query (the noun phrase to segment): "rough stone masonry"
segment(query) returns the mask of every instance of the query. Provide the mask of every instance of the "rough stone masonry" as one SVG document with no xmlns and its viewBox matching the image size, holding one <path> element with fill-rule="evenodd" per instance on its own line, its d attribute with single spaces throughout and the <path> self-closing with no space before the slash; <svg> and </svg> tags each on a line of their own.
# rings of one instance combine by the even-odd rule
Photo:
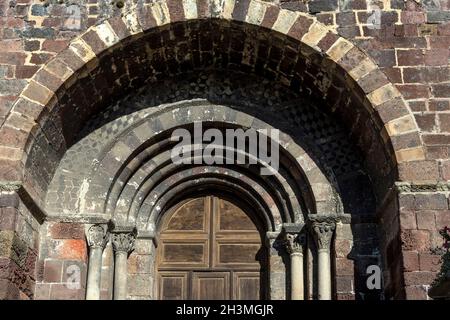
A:
<svg viewBox="0 0 450 320">
<path fill-rule="evenodd" d="M 221 184 L 226 190 L 258 190 L 247 197 L 280 219 L 267 228 L 270 258 L 290 255 L 276 239 L 284 223 L 304 223 L 309 245 L 304 245 L 305 268 L 305 298 L 320 298 L 315 254 L 323 249 L 331 260 L 329 288 L 333 299 L 429 299 L 427 292 L 440 267 L 441 227 L 450 226 L 450 66 L 450 2 L 446 0 L 129 0 L 0 0 L 0 299 L 85 299 L 90 271 L 100 275 L 89 286 L 97 286 L 99 299 L 114 298 L 115 261 L 121 252 L 121 270 L 126 276 L 119 296 L 130 299 L 157 299 L 157 229 L 139 227 L 139 218 L 154 210 L 149 195 L 167 195 L 157 200 L 167 205 L 195 186 L 188 181 L 194 175 L 198 184 Z M 275 127 L 286 133 L 284 167 L 271 181 L 260 181 L 249 168 L 217 172 L 220 183 L 204 173 L 209 168 L 171 168 L 165 155 L 169 130 L 200 120 L 245 128 Z M 280 260 L 270 260 L 269 298 L 288 298 L 290 280 Z M 365 286 L 368 265 L 379 265 L 382 270 L 382 289 L 373 291 Z M 330 243 L 323 245 L 316 223 L 333 225 L 326 232 Z M 92 225 L 102 225 L 104 233 L 94 235 L 87 232 Z M 101 257 L 92 258 L 94 247 L 100 247 Z M 247 180 L 231 179 L 236 174 L 246 175 Z"/>
</svg>

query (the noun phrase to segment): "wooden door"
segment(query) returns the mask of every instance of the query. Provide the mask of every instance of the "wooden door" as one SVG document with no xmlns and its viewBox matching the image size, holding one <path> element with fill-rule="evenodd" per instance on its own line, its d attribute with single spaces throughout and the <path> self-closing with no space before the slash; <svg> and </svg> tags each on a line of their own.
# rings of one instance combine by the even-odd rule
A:
<svg viewBox="0 0 450 320">
<path fill-rule="evenodd" d="M 261 243 L 261 236 L 250 214 L 228 200 L 213 196 L 208 196 L 184 201 L 172 209 L 166 214 L 162 224 L 159 241 L 157 262 L 158 280 L 158 294 L 160 299 L 193 299 L 197 300 L 262 299 L 261 275 L 265 260 Z"/>
</svg>

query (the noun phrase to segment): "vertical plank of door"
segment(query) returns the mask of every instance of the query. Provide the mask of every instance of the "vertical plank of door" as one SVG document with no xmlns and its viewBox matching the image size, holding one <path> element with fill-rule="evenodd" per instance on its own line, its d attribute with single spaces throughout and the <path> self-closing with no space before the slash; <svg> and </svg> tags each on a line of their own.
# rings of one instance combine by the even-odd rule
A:
<svg viewBox="0 0 450 320">
<path fill-rule="evenodd" d="M 192 277 L 192 299 L 197 300 L 230 300 L 230 283 L 231 281 L 229 272 L 193 272 Z"/>
<path fill-rule="evenodd" d="M 259 272 L 233 272 L 233 276 L 232 283 L 234 289 L 232 297 L 233 300 L 258 300 L 261 298 L 260 281 L 260 276 Z"/>
</svg>

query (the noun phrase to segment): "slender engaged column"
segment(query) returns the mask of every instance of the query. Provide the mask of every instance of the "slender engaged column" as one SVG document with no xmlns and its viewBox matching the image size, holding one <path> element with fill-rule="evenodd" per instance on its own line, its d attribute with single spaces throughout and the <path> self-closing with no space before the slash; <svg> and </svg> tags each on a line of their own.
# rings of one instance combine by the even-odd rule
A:
<svg viewBox="0 0 450 320">
<path fill-rule="evenodd" d="M 135 230 L 131 232 L 112 233 L 112 243 L 115 254 L 114 286 L 114 300 L 125 300 L 127 297 L 127 265 L 128 253 L 133 250 L 136 234 Z"/>
<path fill-rule="evenodd" d="M 286 233 L 287 245 L 287 250 L 290 255 L 291 275 L 291 300 L 304 300 L 304 282 L 303 259 L 303 246 L 304 238 L 300 235 L 296 233 Z"/>
<path fill-rule="evenodd" d="M 320 222 L 313 222 L 312 226 L 317 245 L 318 253 L 318 290 L 319 300 L 331 300 L 331 274 L 330 253 L 330 249 L 331 241 L 335 227 L 335 222 L 325 221 Z"/>
<path fill-rule="evenodd" d="M 88 272 L 87 279 L 86 300 L 99 300 L 100 298 L 101 270 L 102 266 L 102 256 L 103 250 L 107 242 L 108 242 L 109 234 L 107 230 L 107 226 L 105 225 L 96 224 L 89 227 L 86 232 L 86 236 L 89 248 L 89 253 Z"/>
</svg>

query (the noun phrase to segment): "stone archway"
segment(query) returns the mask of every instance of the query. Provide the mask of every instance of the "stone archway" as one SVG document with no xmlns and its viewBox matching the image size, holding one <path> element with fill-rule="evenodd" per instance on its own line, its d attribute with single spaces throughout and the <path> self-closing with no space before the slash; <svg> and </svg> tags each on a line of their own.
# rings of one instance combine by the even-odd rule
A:
<svg viewBox="0 0 450 320">
<path fill-rule="evenodd" d="M 72 197 L 79 203 L 74 206 L 61 208 L 56 216 L 48 204 L 54 191 L 52 183 L 60 162 L 77 142 L 77 136 L 85 122 L 108 105 L 148 83 L 159 83 L 167 75 L 175 76 L 189 69 L 221 66 L 227 71 L 239 69 L 248 73 L 256 73 L 268 79 L 275 79 L 287 87 L 322 102 L 332 113 L 340 115 L 366 156 L 366 165 L 376 188 L 375 192 L 379 201 L 397 175 L 397 166 L 406 161 L 423 159 L 424 155 L 420 139 L 409 139 L 418 131 L 415 121 L 399 93 L 370 59 L 351 43 L 333 33 L 311 16 L 280 9 L 274 5 L 259 1 L 162 1 L 131 11 L 122 18 L 114 18 L 90 29 L 71 42 L 70 46 L 41 68 L 21 94 L 0 131 L 21 127 L 21 147 L 14 147 L 14 161 L 8 162 L 9 169 L 8 182 L 19 185 L 24 194 L 40 208 L 44 215 L 56 219 L 73 219 L 72 208 L 80 215 L 75 218 L 84 221 L 108 221 L 115 210 L 107 211 L 108 205 L 99 207 L 86 215 L 86 201 L 100 190 L 88 188 L 90 184 L 75 185 L 73 194 L 65 193 L 65 203 L 71 203 Z M 310 196 L 304 199 L 313 213 L 327 214 L 357 211 L 358 206 L 346 206 L 349 202 L 343 201 L 344 210 L 338 210 L 341 193 L 337 198 L 334 192 L 342 189 L 343 182 L 336 183 L 334 170 L 326 167 L 327 159 L 320 161 L 310 156 L 313 152 L 308 149 L 295 178 L 301 180 L 305 172 L 311 171 L 308 185 Z M 135 142 L 136 135 L 130 134 L 124 142 L 106 151 L 114 170 L 122 167 L 136 150 L 125 150 Z M 207 30 L 219 30 L 218 35 L 235 34 L 237 39 L 246 34 L 245 41 L 234 42 L 224 36 L 218 39 L 210 32 L 207 37 L 199 36 Z M 127 172 L 116 170 L 119 186 L 128 179 Z M 124 203 L 113 185 L 110 199 Z M 190 42 L 183 60 L 177 58 L 186 42 Z M 124 148 L 126 157 L 114 163 L 115 152 L 121 153 Z M 48 160 L 45 164 L 37 162 L 39 153 L 46 153 Z M 264 50 L 268 37 L 273 39 L 265 55 Z M 291 199 L 288 191 L 277 199 Z M 4 141 L 0 136 L 0 143 L 8 147 L 8 141 Z M 129 247 L 120 247 L 120 252 L 128 251 Z M 289 143 L 285 149 L 295 154 L 298 150 L 289 150 Z M 211 57 L 219 57 L 222 58 L 211 62 Z M 317 210 L 317 198 L 322 205 Z M 251 47 L 258 48 L 258 52 L 252 51 Z M 127 224 L 123 230 L 130 231 Z M 280 230 L 281 222 L 275 230 Z"/>
</svg>

